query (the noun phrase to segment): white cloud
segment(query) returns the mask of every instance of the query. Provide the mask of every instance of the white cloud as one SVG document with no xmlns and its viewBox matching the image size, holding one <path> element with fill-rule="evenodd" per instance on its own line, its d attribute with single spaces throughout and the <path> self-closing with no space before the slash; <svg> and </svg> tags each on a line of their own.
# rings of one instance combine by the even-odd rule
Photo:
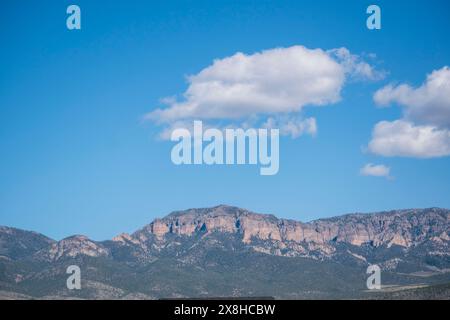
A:
<svg viewBox="0 0 450 320">
<path fill-rule="evenodd" d="M 316 119 L 311 117 L 311 118 L 304 119 L 300 117 L 283 117 L 279 118 L 269 117 L 263 125 L 264 128 L 270 128 L 279 129 L 281 135 L 288 135 L 292 137 L 292 138 L 296 138 L 304 134 L 308 134 L 312 136 L 315 136 L 317 132 L 317 126 Z"/>
<path fill-rule="evenodd" d="M 198 73 L 188 77 L 188 88 L 179 99 L 171 97 L 160 100 L 167 106 L 155 110 L 146 115 L 145 118 L 172 127 L 174 123 L 194 119 L 212 121 L 230 121 L 239 126 L 246 121 L 261 123 L 276 122 L 284 134 L 296 137 L 304 133 L 315 134 L 317 127 L 312 118 L 303 120 L 300 114 L 304 106 L 322 106 L 339 102 L 341 90 L 347 78 L 356 74 L 358 78 L 373 79 L 376 73 L 372 67 L 344 48 L 326 51 L 319 49 L 311 49 L 301 46 L 293 46 L 286 48 L 276 48 L 252 54 L 237 53 L 231 56 L 216 60 Z"/>
<path fill-rule="evenodd" d="M 450 130 L 446 129 L 439 129 L 430 125 L 416 125 L 410 122 L 403 120 L 397 120 L 392 122 L 382 121 L 375 125 L 372 135 L 372 139 L 368 146 L 369 151 L 380 155 L 389 157 L 396 156 L 424 158 L 440 157 L 450 155 Z"/>
<path fill-rule="evenodd" d="M 328 53 L 335 57 L 338 62 L 342 65 L 346 73 L 350 75 L 353 78 L 357 79 L 380 80 L 385 77 L 386 72 L 384 71 L 377 70 L 366 62 L 362 60 L 360 56 L 353 54 L 351 54 L 349 50 L 343 47 L 344 48 L 333 49 L 328 51 Z M 371 58 L 375 58 L 375 55 L 371 54 Z"/>
<path fill-rule="evenodd" d="M 424 158 L 442 157 L 450 155 L 450 68 L 446 66 L 429 74 L 425 82 L 419 88 L 414 88 L 406 84 L 401 84 L 397 86 L 389 85 L 377 91 L 374 95 L 374 100 L 378 105 L 386 106 L 392 103 L 397 103 L 403 107 L 403 118 L 392 122 L 382 121 L 375 125 L 372 134 L 372 139 L 369 143 L 368 149 L 372 152 L 384 156 L 398 156 Z"/>
<path fill-rule="evenodd" d="M 395 102 L 404 108 L 404 117 L 409 120 L 424 124 L 450 128 L 450 68 L 446 66 L 442 68 L 434 71 L 428 75 L 426 81 L 419 88 L 414 88 L 406 84 L 395 86 L 389 85 L 377 91 L 374 96 L 374 101 L 381 106 L 385 106 Z"/>
<path fill-rule="evenodd" d="M 345 79 L 344 68 L 321 49 L 311 50 L 301 46 L 295 46 L 288 48 L 277 48 L 250 55 L 237 53 L 230 57 L 215 60 L 213 64 L 194 75 L 188 77 L 189 87 L 183 95 L 184 99 L 180 101 L 170 101 L 167 108 L 156 110 L 147 116 L 158 121 L 167 122 L 186 118 L 207 119 L 233 119 L 245 117 L 258 113 L 285 113 L 299 111 L 306 105 L 323 105 L 337 102 L 340 98 L 340 91 Z"/>
<path fill-rule="evenodd" d="M 360 169 L 360 174 L 364 176 L 368 176 L 383 177 L 390 178 L 390 168 L 384 165 L 377 165 L 370 163 L 369 163 Z"/>
</svg>

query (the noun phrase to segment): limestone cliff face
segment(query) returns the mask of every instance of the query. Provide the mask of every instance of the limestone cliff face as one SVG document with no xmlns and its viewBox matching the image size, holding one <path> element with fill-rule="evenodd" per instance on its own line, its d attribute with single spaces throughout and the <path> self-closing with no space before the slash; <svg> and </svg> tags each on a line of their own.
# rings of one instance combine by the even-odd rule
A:
<svg viewBox="0 0 450 320">
<path fill-rule="evenodd" d="M 326 253 L 333 253 L 334 243 L 346 243 L 358 246 L 365 244 L 370 244 L 375 247 L 383 245 L 389 247 L 396 245 L 407 248 L 431 239 L 438 241 L 448 241 L 450 232 L 450 211 L 436 208 L 419 210 L 403 210 L 372 214 L 352 214 L 335 218 L 317 220 L 312 222 L 306 223 L 291 220 L 279 219 L 272 215 L 258 214 L 239 208 L 221 205 L 216 207 L 205 209 L 193 209 L 173 213 L 162 219 L 158 219 L 135 233 L 130 237 L 144 241 L 152 235 L 162 242 L 167 234 L 190 236 L 199 233 L 221 232 L 238 234 L 242 236 L 242 241 L 247 244 L 262 240 L 276 244 L 276 248 L 280 250 L 287 248 L 299 252 L 307 250 L 320 250 Z M 267 249 L 259 247 L 260 252 Z"/>
<path fill-rule="evenodd" d="M 303 223 L 298 221 L 277 218 L 272 215 L 254 213 L 247 210 L 228 206 L 219 206 L 211 208 L 180 211 L 156 220 L 132 234 L 123 233 L 108 241 L 94 241 L 84 236 L 75 236 L 55 241 L 37 233 L 0 226 L 0 284 L 20 292 L 35 292 L 35 287 L 46 292 L 41 296 L 60 296 L 68 265 L 78 265 L 83 271 L 82 292 L 102 299 L 107 291 L 109 299 L 123 297 L 132 284 L 135 294 L 145 293 L 155 297 L 185 297 L 202 296 L 207 292 L 211 296 L 219 296 L 228 290 L 227 295 L 247 296 L 256 295 L 255 288 L 262 288 L 262 295 L 270 291 L 286 292 L 286 298 L 290 299 L 301 289 L 305 288 L 305 298 L 310 298 L 313 292 L 335 292 L 338 287 L 353 293 L 365 289 L 367 265 L 376 264 L 383 270 L 382 279 L 405 279 L 391 284 L 400 286 L 415 283 L 443 281 L 449 283 L 450 274 L 450 210 L 436 208 L 403 210 L 369 214 L 353 214 Z"/>
<path fill-rule="evenodd" d="M 371 214 L 351 214 L 339 217 L 318 220 L 306 223 L 284 219 L 279 219 L 272 215 L 254 213 L 244 209 L 223 205 L 212 208 L 197 209 L 175 212 L 161 219 L 157 219 L 131 235 L 122 234 L 112 239 L 112 243 L 120 247 L 129 247 L 131 254 L 140 259 L 151 259 L 152 253 L 178 244 L 181 238 L 175 241 L 168 235 L 186 237 L 198 236 L 205 237 L 214 233 L 222 233 L 234 235 L 253 250 L 269 254 L 288 256 L 301 256 L 317 258 L 328 257 L 336 253 L 338 244 L 348 244 L 356 246 L 369 245 L 373 247 L 387 247 L 398 246 L 408 249 L 422 244 L 431 243 L 436 254 L 450 256 L 449 248 L 450 236 L 450 210 L 436 208 L 401 210 Z M 41 250 L 36 254 L 39 258 L 51 261 L 56 261 L 66 257 L 91 256 L 91 257 L 112 256 L 108 242 L 95 242 L 83 236 L 73 236 L 57 242 L 48 241 L 49 247 Z M 2 233 L 5 240 L 8 235 L 6 231 Z"/>
</svg>

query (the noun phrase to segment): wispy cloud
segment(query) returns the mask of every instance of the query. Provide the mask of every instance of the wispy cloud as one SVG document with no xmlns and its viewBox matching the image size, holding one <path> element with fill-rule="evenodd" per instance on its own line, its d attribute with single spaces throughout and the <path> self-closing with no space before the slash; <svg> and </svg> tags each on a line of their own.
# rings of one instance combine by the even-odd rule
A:
<svg viewBox="0 0 450 320">
<path fill-rule="evenodd" d="M 390 175 L 390 167 L 388 167 L 384 165 L 377 165 L 370 163 L 369 163 L 360 169 L 360 174 L 364 176 L 384 177 L 389 179 L 393 178 Z"/>
</svg>

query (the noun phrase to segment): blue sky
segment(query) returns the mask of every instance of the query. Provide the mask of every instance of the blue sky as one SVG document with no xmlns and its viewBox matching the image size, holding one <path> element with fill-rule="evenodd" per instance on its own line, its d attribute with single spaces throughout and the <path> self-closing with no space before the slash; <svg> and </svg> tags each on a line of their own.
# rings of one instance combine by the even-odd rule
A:
<svg viewBox="0 0 450 320">
<path fill-rule="evenodd" d="M 446 90 L 437 97 L 427 97 L 421 106 L 414 103 L 423 97 L 420 88 L 432 72 L 450 66 L 449 18 L 450 6 L 447 1 L 374 1 L 382 9 L 382 30 L 367 30 L 366 23 L 368 1 L 91 1 L 73 1 L 81 8 L 82 30 L 69 31 L 66 27 L 68 1 L 19 1 L 4 2 L 0 15 L 0 149 L 0 224 L 38 231 L 58 239 L 73 234 L 85 234 L 97 240 L 110 238 L 121 232 L 130 232 L 174 210 L 228 204 L 304 221 L 351 212 L 367 212 L 390 209 L 437 206 L 450 208 L 450 159 L 447 155 L 448 125 L 428 121 L 422 115 L 409 119 L 408 110 L 433 110 L 433 101 L 438 104 L 445 120 L 450 93 Z M 307 106 L 301 109 L 301 117 L 315 117 L 318 129 L 315 137 L 305 134 L 295 139 L 284 135 L 280 141 L 280 172 L 274 176 L 261 176 L 255 166 L 174 166 L 169 157 L 174 143 L 157 138 L 164 127 L 152 121 L 142 121 L 143 117 L 161 106 L 160 98 L 183 95 L 189 86 L 186 76 L 197 74 L 218 59 L 229 57 L 240 51 L 248 55 L 275 48 L 288 48 L 297 45 L 325 51 L 343 47 L 376 70 L 385 72 L 382 79 L 347 80 L 342 86 L 339 101 L 319 107 Z M 370 152 L 367 148 L 375 126 L 382 121 L 394 122 L 403 119 L 417 128 L 434 128 L 444 134 L 438 142 L 434 136 L 426 141 L 425 154 L 430 144 L 443 143 L 439 152 L 423 156 L 403 150 Z M 360 175 L 360 169 L 368 163 L 389 167 L 391 178 Z M 393 89 L 379 100 L 390 102 L 391 107 L 382 107 L 374 98 L 375 92 L 391 84 Z M 403 84 L 410 85 L 406 93 L 394 89 Z"/>
</svg>

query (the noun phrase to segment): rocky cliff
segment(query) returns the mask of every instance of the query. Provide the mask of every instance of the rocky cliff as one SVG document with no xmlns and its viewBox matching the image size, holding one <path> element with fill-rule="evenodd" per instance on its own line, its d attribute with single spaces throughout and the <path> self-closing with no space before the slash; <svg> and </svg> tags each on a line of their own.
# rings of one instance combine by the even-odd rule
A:
<svg viewBox="0 0 450 320">
<path fill-rule="evenodd" d="M 216 207 L 204 209 L 192 209 L 173 213 L 162 219 L 157 219 L 134 234 L 118 237 L 114 241 L 129 241 L 133 243 L 144 243 L 149 239 L 155 238 L 160 241 L 164 241 L 167 235 L 192 236 L 196 234 L 207 235 L 214 232 L 235 234 L 241 236 L 243 242 L 249 245 L 256 241 L 268 241 L 274 244 L 278 244 L 278 249 L 289 249 L 290 254 L 297 253 L 302 254 L 309 250 L 319 250 L 328 254 L 334 252 L 335 245 L 339 243 L 347 243 L 355 246 L 370 245 L 376 247 L 383 246 L 390 247 L 395 245 L 407 248 L 421 244 L 427 241 L 433 241 L 439 244 L 450 240 L 450 211 L 438 208 L 402 210 L 370 214 L 351 214 L 334 218 L 317 220 L 307 223 L 283 219 L 279 219 L 272 215 L 254 213 L 244 209 L 222 205 Z"/>
<path fill-rule="evenodd" d="M 412 286 L 450 282 L 450 210 L 436 208 L 401 210 L 368 214 L 350 214 L 338 217 L 305 222 L 293 221 L 230 206 L 221 205 L 215 207 L 174 212 L 163 218 L 157 219 L 132 234 L 123 233 L 107 241 L 94 241 L 84 236 L 78 235 L 55 241 L 37 233 L 0 226 L 0 293 L 17 297 L 68 297 L 74 294 L 82 298 L 150 298 L 167 297 L 272 295 L 287 298 L 357 297 L 364 295 L 367 265 L 378 264 L 383 272 L 383 282 L 391 286 Z M 65 289 L 66 267 L 74 264 L 80 266 L 83 276 L 83 290 L 75 292 Z"/>
</svg>

